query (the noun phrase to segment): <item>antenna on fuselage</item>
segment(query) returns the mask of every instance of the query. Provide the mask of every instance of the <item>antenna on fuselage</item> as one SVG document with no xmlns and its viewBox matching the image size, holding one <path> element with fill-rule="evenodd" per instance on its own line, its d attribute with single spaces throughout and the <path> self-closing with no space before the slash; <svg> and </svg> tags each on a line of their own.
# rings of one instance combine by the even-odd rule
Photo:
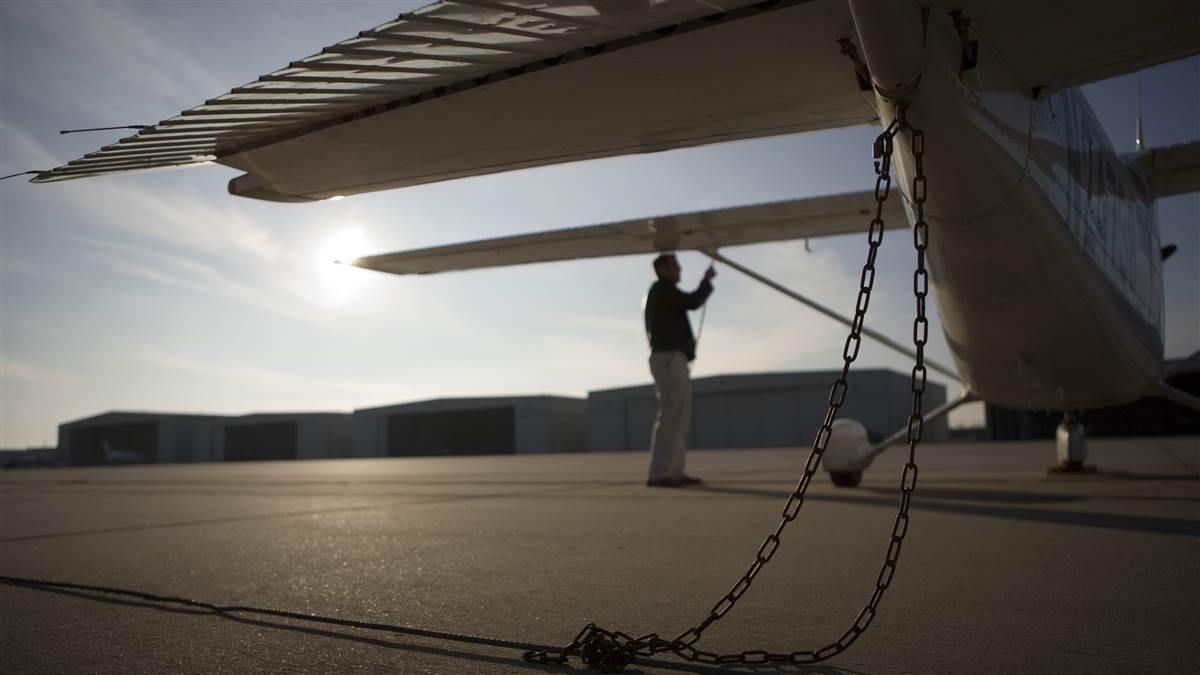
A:
<svg viewBox="0 0 1200 675">
<path fill-rule="evenodd" d="M 1141 153 L 1144 148 L 1144 140 L 1142 118 L 1142 73 L 1140 70 L 1137 75 L 1137 107 L 1138 105 L 1136 122 L 1135 137 L 1136 152 Z"/>
</svg>

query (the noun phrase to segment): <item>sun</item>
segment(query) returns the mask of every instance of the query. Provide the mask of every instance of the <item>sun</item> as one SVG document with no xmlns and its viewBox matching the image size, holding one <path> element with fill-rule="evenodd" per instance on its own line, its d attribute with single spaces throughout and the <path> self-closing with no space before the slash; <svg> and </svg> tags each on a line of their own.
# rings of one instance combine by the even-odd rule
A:
<svg viewBox="0 0 1200 675">
<path fill-rule="evenodd" d="M 366 253 L 370 249 L 361 229 L 354 227 L 346 227 L 335 232 L 318 246 L 313 257 L 322 292 L 323 300 L 332 304 L 342 304 L 350 300 L 366 281 L 367 271 L 347 264 L 353 259 Z"/>
</svg>

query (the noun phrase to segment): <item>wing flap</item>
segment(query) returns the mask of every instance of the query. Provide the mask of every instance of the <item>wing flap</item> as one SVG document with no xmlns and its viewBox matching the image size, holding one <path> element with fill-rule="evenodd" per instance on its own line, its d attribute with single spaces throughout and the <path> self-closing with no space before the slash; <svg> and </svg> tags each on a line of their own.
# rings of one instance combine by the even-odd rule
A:
<svg viewBox="0 0 1200 675">
<path fill-rule="evenodd" d="M 865 232 L 875 212 L 874 193 L 861 192 L 639 219 L 356 258 L 349 263 L 359 267 L 396 274 L 423 274 L 535 263 L 671 251 L 715 249 L 747 244 Z M 898 198 L 885 203 L 884 219 L 894 227 L 901 222 L 907 228 L 908 220 Z"/>
</svg>

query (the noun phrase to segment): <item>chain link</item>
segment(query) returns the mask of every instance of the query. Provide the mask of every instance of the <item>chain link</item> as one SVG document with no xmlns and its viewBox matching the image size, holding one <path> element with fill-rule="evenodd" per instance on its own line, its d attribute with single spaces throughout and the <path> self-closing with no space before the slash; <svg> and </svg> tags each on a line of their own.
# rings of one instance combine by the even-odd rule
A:
<svg viewBox="0 0 1200 675">
<path fill-rule="evenodd" d="M 867 257 L 863 267 L 853 320 L 843 351 L 843 367 L 829 394 L 828 407 L 799 481 L 784 506 L 779 524 L 763 541 L 743 576 L 714 604 L 706 618 L 668 641 L 653 633 L 638 637 L 588 624 L 571 643 L 559 650 L 533 651 L 525 653 L 524 660 L 537 663 L 565 663 L 571 655 L 579 655 L 587 665 L 603 672 L 619 672 L 636 657 L 669 652 L 687 661 L 713 665 L 811 664 L 829 659 L 847 649 L 871 624 L 886 590 L 892 582 L 909 521 L 908 512 L 918 473 L 914 455 L 923 430 L 922 402 L 926 381 L 924 349 L 928 336 L 928 321 L 924 313 L 928 288 L 925 254 L 928 243 L 928 227 L 923 216 L 927 184 L 923 168 L 924 132 L 910 127 L 904 119 L 904 107 L 900 107 L 893 122 L 877 137 L 874 145 L 876 157 L 875 214 L 869 224 Z M 886 553 L 871 596 L 850 627 L 838 639 L 818 649 L 776 653 L 760 650 L 745 650 L 739 653 L 721 654 L 699 650 L 694 646 L 710 626 L 728 614 L 752 585 L 757 576 L 778 550 L 784 529 L 798 516 L 832 434 L 832 427 L 848 391 L 847 377 L 861 347 L 861 334 L 875 279 L 877 253 L 884 234 L 883 207 L 891 191 L 894 138 L 902 131 L 909 131 L 914 170 L 911 199 L 917 216 L 913 231 L 916 259 L 913 286 L 917 309 L 912 332 L 917 355 L 911 374 L 912 407 L 907 423 L 908 458 L 900 482 L 901 497 Z"/>
</svg>

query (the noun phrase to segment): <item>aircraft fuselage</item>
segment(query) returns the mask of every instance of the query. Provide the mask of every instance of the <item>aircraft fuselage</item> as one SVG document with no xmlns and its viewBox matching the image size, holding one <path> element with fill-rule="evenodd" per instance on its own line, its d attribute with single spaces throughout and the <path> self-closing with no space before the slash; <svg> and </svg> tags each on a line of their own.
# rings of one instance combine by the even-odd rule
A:
<svg viewBox="0 0 1200 675">
<path fill-rule="evenodd" d="M 924 213 L 930 230 L 929 254 L 930 281 L 949 348 L 966 385 L 986 400 L 1016 408 L 1056 410 L 1082 409 L 1123 403 L 1142 397 L 1161 374 L 1163 350 L 1163 295 L 1160 244 L 1146 181 L 1117 155 L 1080 91 L 1069 90 L 1038 98 L 1006 68 L 1003 59 L 982 40 L 976 67 L 963 70 L 961 40 L 944 12 L 931 15 L 913 91 L 902 93 L 908 122 L 925 133 L 924 167 L 929 189 Z M 907 195 L 914 169 L 907 133 L 897 137 L 895 160 L 902 190 Z M 868 56 L 904 50 L 904 44 L 869 44 L 886 32 L 860 29 Z M 885 126 L 895 117 L 896 106 L 889 98 L 876 94 Z"/>
</svg>

